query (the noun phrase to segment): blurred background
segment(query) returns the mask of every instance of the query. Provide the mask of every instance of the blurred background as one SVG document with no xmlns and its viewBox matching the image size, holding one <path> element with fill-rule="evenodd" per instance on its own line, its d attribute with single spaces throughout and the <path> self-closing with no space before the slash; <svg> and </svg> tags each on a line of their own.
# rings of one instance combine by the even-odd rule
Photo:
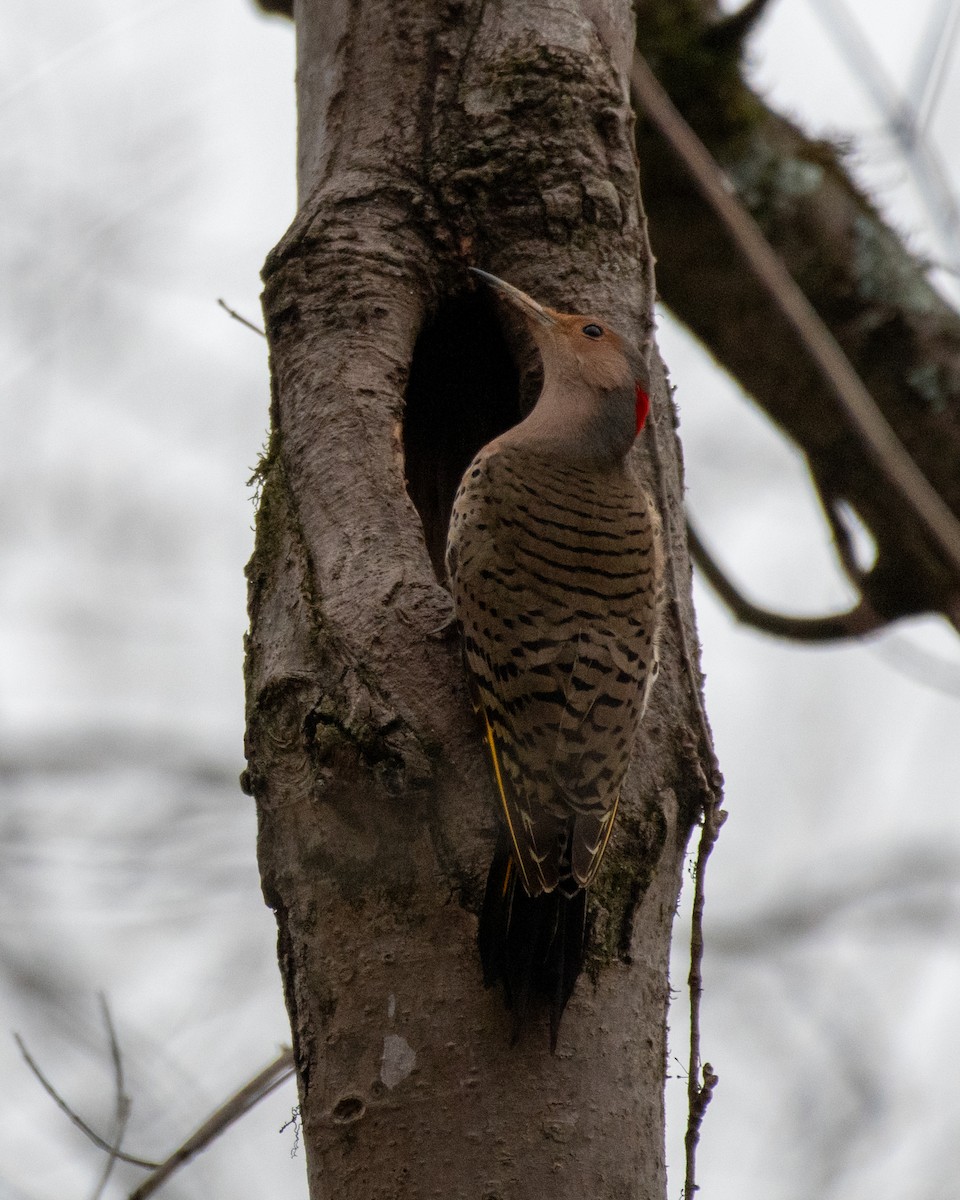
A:
<svg viewBox="0 0 960 1200">
<path fill-rule="evenodd" d="M 124 1148 L 162 1158 L 289 1037 L 274 953 L 274 921 L 259 897 L 253 804 L 236 785 L 242 762 L 243 566 L 252 547 L 250 475 L 266 433 L 268 385 L 264 342 L 217 308 L 218 297 L 258 322 L 259 265 L 294 215 L 293 31 L 289 24 L 260 16 L 243 0 L 33 0 L 0 16 L 0 460 L 0 1036 L 0 1200 L 81 1200 L 93 1193 L 103 1160 L 39 1089 L 11 1038 L 16 1030 L 65 1097 L 97 1128 L 110 1130 L 114 1103 L 111 1060 L 96 996 L 109 997 L 134 1104 Z M 705 587 L 696 588 L 709 707 L 727 785 L 728 822 L 709 868 L 703 1052 L 721 1077 L 701 1140 L 699 1182 L 714 1200 L 940 1199 L 954 1192 L 960 1164 L 957 995 L 960 991 L 960 830 L 955 816 L 960 759 L 960 640 L 933 620 L 913 622 L 858 647 L 798 649 L 737 627 Z M 960 174 L 960 5 L 949 0 L 776 0 L 751 45 L 751 75 L 770 99 L 816 134 L 850 140 L 855 171 L 956 303 Z M 707 539 L 751 598 L 785 611 L 820 613 L 850 600 L 798 457 L 664 313 L 660 343 L 678 392 L 691 507 Z M 297 1097 L 288 1083 L 166 1186 L 167 1197 L 305 1198 L 304 1169 L 287 1121 Z M 677 1058 L 670 1096 L 671 1197 L 681 1192 L 686 1011 L 682 992 L 671 1019 Z M 685 981 L 687 924 L 678 925 L 675 987 Z M 118 1168 L 107 1195 L 126 1195 L 141 1174 Z"/>
</svg>

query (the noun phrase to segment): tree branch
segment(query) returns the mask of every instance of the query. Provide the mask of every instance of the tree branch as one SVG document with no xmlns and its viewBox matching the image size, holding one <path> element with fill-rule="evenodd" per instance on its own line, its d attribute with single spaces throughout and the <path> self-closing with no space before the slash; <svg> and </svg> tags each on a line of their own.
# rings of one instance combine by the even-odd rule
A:
<svg viewBox="0 0 960 1200">
<path fill-rule="evenodd" d="M 120 1152 L 119 1146 L 112 1145 L 95 1132 L 65 1101 L 45 1076 L 27 1049 L 19 1034 L 14 1033 L 14 1039 L 27 1065 L 47 1093 L 60 1109 L 83 1134 L 96 1146 L 118 1160 L 147 1169 L 154 1169 L 161 1165 L 154 1161 Z"/>
<path fill-rule="evenodd" d="M 228 1127 L 289 1078 L 294 1072 L 293 1051 L 287 1047 L 281 1054 L 222 1105 L 172 1154 L 162 1163 L 130 1194 L 129 1200 L 144 1200 L 155 1193 L 176 1170 L 207 1147 Z"/>
<path fill-rule="evenodd" d="M 35 1062 L 18 1033 L 14 1038 L 27 1065 L 56 1105 L 89 1140 L 109 1155 L 92 1200 L 101 1196 L 116 1162 L 120 1161 L 152 1171 L 131 1194 L 129 1200 L 143 1200 L 154 1193 L 178 1168 L 204 1149 L 227 1128 L 289 1078 L 294 1072 L 293 1052 L 287 1047 L 268 1065 L 225 1102 L 176 1150 L 161 1162 L 122 1152 L 121 1145 L 129 1117 L 131 1103 L 125 1091 L 121 1051 L 106 999 L 101 995 L 101 1007 L 109 1039 L 116 1095 L 116 1128 L 112 1142 L 108 1142 L 93 1130 L 60 1095 Z"/>
<path fill-rule="evenodd" d="M 741 44 L 716 36 L 717 6 L 714 0 L 693 0 L 680 18 L 670 0 L 650 0 L 638 21 L 637 45 L 674 104 L 723 170 L 722 191 L 734 190 L 827 327 L 913 461 L 952 514 L 960 512 L 960 319 L 926 279 L 926 264 L 913 257 L 852 180 L 837 147 L 811 138 L 770 109 L 744 80 Z M 657 284 L 663 301 L 804 453 L 818 482 L 828 481 L 827 494 L 850 505 L 877 544 L 876 561 L 858 584 L 873 609 L 887 619 L 924 612 L 941 612 L 960 629 L 960 581 L 956 568 L 865 447 L 805 343 L 753 271 L 744 269 L 743 251 L 674 148 L 652 120 L 640 119 L 635 128 L 644 200 L 657 260 Z"/>
<path fill-rule="evenodd" d="M 114 1072 L 114 1081 L 116 1101 L 115 1131 L 113 1142 L 93 1195 L 92 1200 L 100 1200 L 105 1190 L 114 1167 L 120 1156 L 122 1142 L 130 1115 L 132 1104 L 125 1091 L 124 1076 L 121 1051 L 105 994 L 101 993 L 99 997 L 102 1014 L 108 1037 Z"/>
<path fill-rule="evenodd" d="M 217 303 L 228 315 L 252 331 L 264 338 L 266 337 L 264 330 L 254 323 L 240 314 L 226 303 L 222 298 L 218 298 Z"/>
<path fill-rule="evenodd" d="M 731 581 L 704 545 L 689 518 L 687 524 L 688 543 L 694 563 L 738 621 L 771 635 L 799 642 L 823 642 L 857 638 L 885 627 L 889 623 L 874 611 L 865 599 L 848 612 L 818 617 L 794 617 L 782 615 L 760 607 L 747 600 Z"/>
<path fill-rule="evenodd" d="M 719 1078 L 709 1063 L 703 1063 L 701 1080 L 700 1037 L 700 1010 L 702 994 L 703 918 L 705 903 L 705 876 L 707 863 L 727 814 L 721 809 L 720 797 L 704 804 L 702 828 L 695 870 L 695 887 L 691 927 L 691 946 L 688 985 L 690 1001 L 690 1036 L 688 1070 L 688 1121 L 685 1139 L 685 1172 L 684 1199 L 689 1200 L 698 1189 L 695 1181 L 696 1151 L 704 1116 Z"/>
<path fill-rule="evenodd" d="M 857 560 L 853 539 L 847 526 L 842 519 L 840 509 L 843 499 L 826 481 L 821 478 L 814 464 L 809 464 L 811 475 L 820 505 L 830 527 L 837 556 L 849 581 L 860 591 L 863 586 L 865 573 Z"/>
<path fill-rule="evenodd" d="M 637 101 L 681 159 L 698 189 L 727 229 L 741 255 L 803 344 L 867 451 L 888 482 L 915 513 L 960 580 L 960 523 L 904 447 L 825 325 L 770 246 L 754 219 L 728 188 L 720 168 L 679 112 L 640 54 L 635 55 L 630 81 Z"/>
</svg>

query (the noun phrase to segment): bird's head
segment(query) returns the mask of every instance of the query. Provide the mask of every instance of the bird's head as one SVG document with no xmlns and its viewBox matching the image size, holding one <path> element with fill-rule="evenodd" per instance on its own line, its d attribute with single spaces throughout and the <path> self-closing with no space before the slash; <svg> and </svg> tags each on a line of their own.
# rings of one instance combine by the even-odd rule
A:
<svg viewBox="0 0 960 1200">
<path fill-rule="evenodd" d="M 623 456 L 645 424 L 650 408 L 648 370 L 638 350 L 603 319 L 590 315 L 564 314 L 544 306 L 514 286 L 486 272 L 471 267 L 472 272 L 494 288 L 525 318 L 530 333 L 539 348 L 543 364 L 544 383 L 538 407 L 546 400 L 554 420 L 595 435 Z"/>
</svg>

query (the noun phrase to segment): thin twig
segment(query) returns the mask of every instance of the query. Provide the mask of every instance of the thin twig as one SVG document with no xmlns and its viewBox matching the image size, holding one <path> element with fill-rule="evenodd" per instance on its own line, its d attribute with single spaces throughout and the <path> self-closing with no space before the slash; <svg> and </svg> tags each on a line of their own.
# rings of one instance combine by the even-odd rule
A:
<svg viewBox="0 0 960 1200">
<path fill-rule="evenodd" d="M 294 1070 L 292 1049 L 285 1047 L 275 1060 L 260 1072 L 214 1112 L 177 1150 L 161 1163 L 126 1153 L 120 1149 L 132 1105 L 125 1092 L 121 1050 L 105 997 L 101 996 L 101 1005 L 110 1044 L 117 1097 L 116 1129 L 112 1144 L 97 1134 L 60 1095 L 36 1063 L 19 1034 L 14 1033 L 14 1039 L 28 1067 L 57 1106 L 88 1139 L 109 1156 L 93 1200 L 98 1200 L 118 1160 L 153 1172 L 131 1194 L 129 1200 L 143 1200 L 154 1193 L 177 1168 L 203 1150 L 223 1131 L 289 1078 Z"/>
<path fill-rule="evenodd" d="M 799 642 L 824 642 L 858 638 L 886 627 L 890 623 L 881 617 L 864 598 L 848 612 L 824 616 L 808 617 L 786 616 L 758 606 L 745 598 L 706 548 L 689 518 L 687 524 L 688 542 L 692 559 L 714 590 L 738 621 L 771 635 Z"/>
<path fill-rule="evenodd" d="M 688 1121 L 685 1139 L 685 1171 L 684 1200 L 691 1200 L 697 1189 L 695 1178 L 696 1151 L 704 1116 L 719 1078 L 708 1063 L 703 1063 L 701 1080 L 700 1047 L 700 1011 L 702 992 L 703 922 L 706 864 L 727 815 L 721 808 L 721 800 L 717 797 L 704 803 L 703 822 L 695 870 L 695 884 L 691 930 L 690 969 L 688 979 L 690 1002 L 690 1039 L 688 1069 Z"/>
<path fill-rule="evenodd" d="M 220 307 L 226 311 L 228 315 L 249 329 L 258 334 L 262 337 L 266 337 L 265 331 L 251 321 L 244 317 L 228 305 L 222 298 L 218 298 L 217 302 Z"/>
<path fill-rule="evenodd" d="M 865 573 L 857 560 L 856 550 L 852 536 L 841 515 L 840 505 L 845 502 L 843 496 L 827 483 L 812 461 L 808 463 L 816 492 L 822 509 L 830 526 L 836 551 L 842 567 L 851 583 L 862 592 L 865 578 Z"/>
<path fill-rule="evenodd" d="M 751 215 L 729 189 L 724 173 L 676 108 L 638 51 L 634 56 L 630 77 L 635 99 L 680 158 L 693 181 L 726 228 L 750 268 L 799 338 L 831 387 L 839 403 L 870 456 L 940 548 L 952 568 L 960 575 L 960 522 L 906 450 L 830 332 L 764 236 Z"/>
<path fill-rule="evenodd" d="M 241 1117 L 294 1073 L 293 1051 L 286 1047 L 277 1058 L 222 1105 L 170 1156 L 130 1194 L 128 1200 L 142 1200 L 151 1195 L 182 1165 L 204 1149 L 230 1125 Z"/>
<path fill-rule="evenodd" d="M 122 1161 L 146 1169 L 153 1170 L 160 1166 L 157 1162 L 122 1152 L 96 1133 L 64 1100 L 45 1076 L 26 1048 L 25 1044 L 19 1034 L 14 1033 L 14 1038 L 27 1065 L 47 1093 L 61 1110 L 81 1132 L 100 1149 Z"/>
<path fill-rule="evenodd" d="M 91 1200 L 100 1200 L 120 1154 L 123 1139 L 131 1111 L 131 1099 L 126 1095 L 121 1051 L 105 994 L 100 993 L 99 997 L 102 1014 L 107 1033 L 114 1070 L 114 1079 L 116 1102 L 115 1132 L 113 1142 L 97 1186 Z"/>
<path fill-rule="evenodd" d="M 130 1107 L 129 1106 L 118 1116 L 115 1136 L 97 1186 L 91 1200 L 100 1200 L 103 1194 L 116 1163 L 121 1157 L 121 1146 L 130 1113 Z"/>
</svg>

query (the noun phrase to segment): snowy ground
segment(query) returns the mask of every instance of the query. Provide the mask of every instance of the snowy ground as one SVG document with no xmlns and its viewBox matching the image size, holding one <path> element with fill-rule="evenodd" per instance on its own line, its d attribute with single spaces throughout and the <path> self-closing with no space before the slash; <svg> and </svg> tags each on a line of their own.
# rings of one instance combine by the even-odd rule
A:
<svg viewBox="0 0 960 1200">
<path fill-rule="evenodd" d="M 242 569 L 252 542 L 248 477 L 265 434 L 267 381 L 263 342 L 217 309 L 217 296 L 256 319 L 259 264 L 294 212 L 293 38 L 289 26 L 257 17 L 241 0 L 39 1 L 2 18 L 0 108 L 0 457 L 5 481 L 0 540 L 0 1200 L 63 1200 L 92 1194 L 99 1157 L 38 1090 L 9 1035 L 16 1029 L 61 1090 L 93 1123 L 109 1128 L 113 1088 L 96 993 L 107 993 L 124 1050 L 133 1110 L 127 1147 L 159 1157 L 273 1054 L 288 1034 L 274 958 L 274 925 L 258 894 L 252 803 L 238 791 L 242 730 L 241 639 L 245 623 Z M 960 990 L 960 840 L 956 820 L 960 648 L 932 621 L 853 649 L 800 650 L 742 631 L 703 589 L 697 590 L 710 711 L 727 780 L 728 823 L 710 868 L 704 1051 L 722 1077 L 702 1138 L 700 1179 L 711 1198 L 936 1200 L 953 1192 L 958 1169 L 955 998 Z M 661 343 L 678 389 L 692 509 L 752 597 L 792 611 L 820 611 L 847 599 L 799 463 L 728 383 L 665 319 Z M 948 254 L 917 202 L 907 167 L 880 135 L 881 120 L 826 34 L 818 4 L 779 0 L 754 47 L 757 78 L 772 97 L 825 133 L 857 132 L 859 164 L 896 221 L 935 257 Z M 296 1099 L 288 1085 L 169 1185 L 170 1197 L 303 1198 L 306 1190 L 292 1131 L 278 1132 Z M 851 3 L 890 77 L 907 87 L 934 4 Z M 959 162 L 960 67 L 952 68 L 934 110 L 931 137 L 947 161 Z M 672 1197 L 680 1194 L 681 1079 L 672 1095 Z M 686 1015 L 680 1005 L 671 1020 L 681 1056 Z"/>
</svg>

